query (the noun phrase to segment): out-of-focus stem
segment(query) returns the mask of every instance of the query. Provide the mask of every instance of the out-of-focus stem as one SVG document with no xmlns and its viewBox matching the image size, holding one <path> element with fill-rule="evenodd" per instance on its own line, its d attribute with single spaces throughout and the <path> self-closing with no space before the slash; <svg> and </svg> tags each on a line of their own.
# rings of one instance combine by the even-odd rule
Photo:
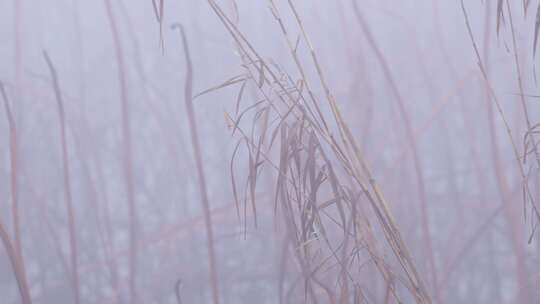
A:
<svg viewBox="0 0 540 304">
<path fill-rule="evenodd" d="M 489 38 L 491 35 L 491 31 L 490 16 L 492 3 L 488 1 L 486 4 L 486 10 L 484 21 L 484 30 L 483 49 L 484 67 L 487 74 L 490 68 L 489 61 L 490 53 L 489 42 Z M 494 115 L 493 106 L 490 100 L 489 94 L 489 90 L 486 86 L 485 91 L 486 97 L 485 101 L 488 109 L 489 121 L 489 128 L 490 132 L 495 132 L 493 124 L 494 120 Z M 493 289 L 495 292 L 494 298 L 498 301 L 493 303 L 501 303 L 502 296 L 501 295 L 501 278 L 497 275 L 491 275 L 493 282 Z M 489 254 L 488 260 L 492 266 L 491 272 L 496 272 L 495 263 L 495 254 L 493 250 L 488 250 Z M 488 240 L 489 248 L 494 248 L 493 243 L 493 238 L 492 234 L 488 234 Z M 483 183 L 486 180 L 481 176 L 479 182 Z M 491 138 L 495 140 L 495 134 L 490 134 Z M 491 143 L 492 147 L 495 144 Z"/>
<path fill-rule="evenodd" d="M 21 265 L 16 252 L 8 235 L 1 220 L 0 221 L 0 237 L 6 250 L 12 266 L 16 279 L 20 293 L 23 304 L 31 304 L 31 299 L 29 291 L 24 272 L 21 267 Z"/>
<path fill-rule="evenodd" d="M 22 39 L 22 29 L 23 23 L 22 16 L 23 18 L 22 9 L 25 0 L 14 0 L 14 31 L 15 31 L 14 35 L 15 67 L 15 95 L 18 100 L 22 95 L 21 89 L 22 85 L 21 83 L 22 71 L 22 58 L 23 54 Z"/>
<path fill-rule="evenodd" d="M 12 207 L 12 213 L 14 229 L 14 238 L 15 246 L 11 246 L 7 233 L 0 221 L 0 232 L 2 235 L 2 239 L 12 262 L 19 286 L 21 292 L 22 302 L 26 304 L 31 302 L 28 287 L 22 253 L 18 201 L 17 180 L 18 182 L 17 155 L 17 143 L 16 128 L 9 101 L 4 85 L 0 81 L 0 92 L 2 96 L 8 121 L 10 132 L 10 155 L 11 177 Z"/>
<path fill-rule="evenodd" d="M 201 199 L 203 208 L 206 230 L 207 235 L 210 275 L 213 303 L 218 304 L 219 302 L 219 295 L 217 271 L 215 256 L 214 241 L 212 226 L 212 221 L 208 196 L 207 191 L 202 158 L 198 136 L 196 120 L 192 100 L 192 91 L 193 75 L 192 64 L 187 39 L 182 25 L 177 24 L 172 27 L 179 28 L 181 35 L 184 49 L 184 53 L 187 66 L 185 88 L 185 101 L 193 148 L 194 158 L 195 158 L 198 175 Z"/>
<path fill-rule="evenodd" d="M 69 157 L 68 153 L 66 133 L 66 121 L 63 102 L 57 74 L 56 70 L 50 58 L 46 52 L 44 52 L 44 57 L 49 69 L 52 78 L 55 95 L 57 103 L 60 127 L 60 134 L 62 153 L 63 179 L 64 181 L 64 191 L 66 207 L 68 215 L 68 222 L 70 245 L 70 254 L 71 268 L 75 297 L 75 303 L 80 303 L 80 291 L 78 267 L 78 254 L 76 233 L 75 226 L 75 216 L 72 197 L 71 189 L 70 174 L 69 176 L 70 168 Z"/>
<path fill-rule="evenodd" d="M 0 82 L 0 90 L 3 100 L 9 127 L 10 147 L 10 181 L 12 204 L 13 230 L 14 232 L 14 245 L 24 273 L 26 273 L 22 254 L 22 250 L 20 226 L 18 191 L 18 174 L 17 157 L 18 155 L 17 130 L 14 117 L 11 109 L 10 102 L 3 83 Z"/>
</svg>

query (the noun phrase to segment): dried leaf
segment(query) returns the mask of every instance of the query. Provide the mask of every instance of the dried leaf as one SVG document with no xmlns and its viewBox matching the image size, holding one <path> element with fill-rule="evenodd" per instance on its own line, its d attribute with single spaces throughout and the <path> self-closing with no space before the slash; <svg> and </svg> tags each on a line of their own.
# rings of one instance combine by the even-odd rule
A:
<svg viewBox="0 0 540 304">
<path fill-rule="evenodd" d="M 241 74 L 243 75 L 238 75 L 233 77 L 229 79 L 223 83 L 205 90 L 195 95 L 193 98 L 194 99 L 211 92 L 233 85 L 237 83 L 243 82 L 246 80 L 245 75 Z"/>
</svg>

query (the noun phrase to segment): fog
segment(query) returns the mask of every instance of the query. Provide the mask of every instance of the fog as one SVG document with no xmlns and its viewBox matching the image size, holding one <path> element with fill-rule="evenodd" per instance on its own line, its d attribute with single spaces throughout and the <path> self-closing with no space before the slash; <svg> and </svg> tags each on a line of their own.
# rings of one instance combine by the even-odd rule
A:
<svg viewBox="0 0 540 304">
<path fill-rule="evenodd" d="M 231 303 L 448 303 L 537 303 L 540 299 L 540 235 L 535 231 L 540 215 L 535 208 L 540 194 L 540 154 L 537 150 L 540 103 L 535 64 L 539 1 L 240 0 L 174 1 L 0 0 L 0 303 Z"/>
</svg>

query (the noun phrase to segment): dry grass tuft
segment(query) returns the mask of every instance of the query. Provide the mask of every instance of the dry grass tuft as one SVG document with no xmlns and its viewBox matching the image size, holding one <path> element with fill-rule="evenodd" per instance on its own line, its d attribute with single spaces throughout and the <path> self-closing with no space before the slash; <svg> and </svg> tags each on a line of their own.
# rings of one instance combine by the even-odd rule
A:
<svg viewBox="0 0 540 304">
<path fill-rule="evenodd" d="M 288 238 L 288 245 L 299 266 L 307 300 L 317 303 L 320 296 L 326 297 L 330 303 L 344 303 L 353 293 L 362 303 L 366 292 L 355 279 L 351 267 L 360 260 L 360 256 L 368 257 L 386 283 L 389 297 L 393 297 L 399 303 L 403 302 L 396 285 L 404 286 L 416 303 L 432 303 L 406 246 L 388 205 L 341 113 L 339 106 L 328 85 L 314 48 L 310 42 L 301 18 L 292 1 L 287 2 L 301 36 L 294 43 L 288 39 L 288 33 L 276 5 L 269 1 L 272 12 L 289 47 L 290 54 L 296 65 L 300 78 L 295 80 L 278 66 L 263 58 L 216 2 L 208 1 L 214 11 L 234 40 L 242 59 L 244 73 L 200 94 L 206 93 L 238 83 L 242 83 L 237 104 L 238 110 L 245 82 L 252 84 L 262 99 L 227 117 L 234 133 L 239 133 L 240 137 L 232 160 L 243 143 L 248 157 L 248 167 L 246 192 L 256 219 L 255 189 L 262 170 L 269 168 L 278 175 L 274 184 L 275 200 L 275 210 L 281 211 Z M 299 57 L 298 47 L 306 46 L 309 57 L 317 73 L 318 83 L 309 80 Z M 382 232 L 383 242 L 393 251 L 395 260 L 402 270 L 395 269 L 381 251 L 376 229 Z M 232 172 L 233 193 L 239 207 L 239 197 L 235 178 Z M 317 96 L 313 88 L 319 86 L 323 89 L 324 97 Z M 322 102 L 333 113 L 330 117 L 321 110 Z M 246 127 L 244 121 L 249 110 L 252 118 Z M 325 271 L 332 265 L 336 265 L 338 270 L 330 272 Z M 338 281 L 338 289 L 328 283 Z M 366 202 L 372 210 L 364 210 Z M 247 199 L 244 203 L 244 211 L 247 206 Z"/>
</svg>

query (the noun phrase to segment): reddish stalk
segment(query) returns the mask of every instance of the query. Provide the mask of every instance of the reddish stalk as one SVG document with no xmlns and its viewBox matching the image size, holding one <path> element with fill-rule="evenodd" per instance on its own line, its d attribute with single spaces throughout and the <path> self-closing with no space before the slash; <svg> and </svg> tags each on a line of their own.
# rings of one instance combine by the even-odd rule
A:
<svg viewBox="0 0 540 304">
<path fill-rule="evenodd" d="M 16 250 L 13 246 L 8 234 L 7 233 L 1 220 L 0 221 L 0 238 L 1 238 L 8 255 L 11 264 L 14 272 L 23 304 L 31 304 L 31 299 L 28 286 L 26 280 L 25 274 L 21 266 L 20 260 L 18 258 Z"/>
<path fill-rule="evenodd" d="M 64 196 L 68 218 L 69 239 L 70 245 L 70 256 L 71 268 L 75 298 L 75 303 L 80 303 L 80 287 L 78 267 L 78 256 L 77 241 L 75 225 L 75 214 L 71 190 L 69 154 L 68 152 L 66 130 L 66 121 L 63 101 L 59 84 L 58 76 L 55 68 L 48 54 L 44 50 L 43 54 L 51 75 L 53 82 L 53 86 L 57 103 L 60 127 L 60 134 L 62 153 L 63 179 L 64 183 Z"/>
<path fill-rule="evenodd" d="M 11 109 L 10 102 L 3 83 L 0 82 L 0 90 L 3 100 L 9 127 L 10 147 L 10 181 L 12 204 L 13 232 L 14 230 L 14 245 L 24 273 L 26 274 L 22 254 L 22 250 L 20 226 L 18 190 L 18 174 L 17 157 L 18 153 L 17 130 L 14 117 Z"/>
<path fill-rule="evenodd" d="M 18 179 L 17 156 L 17 139 L 16 126 L 4 85 L 0 81 L 0 92 L 2 96 L 9 126 L 10 136 L 10 159 L 11 173 L 12 211 L 14 234 L 14 246 L 12 246 L 8 236 L 1 222 L 0 223 L 0 235 L 7 251 L 14 269 L 21 296 L 22 301 L 24 304 L 31 303 L 25 269 L 22 255 L 22 251 L 19 216 L 17 183 Z"/>
</svg>

